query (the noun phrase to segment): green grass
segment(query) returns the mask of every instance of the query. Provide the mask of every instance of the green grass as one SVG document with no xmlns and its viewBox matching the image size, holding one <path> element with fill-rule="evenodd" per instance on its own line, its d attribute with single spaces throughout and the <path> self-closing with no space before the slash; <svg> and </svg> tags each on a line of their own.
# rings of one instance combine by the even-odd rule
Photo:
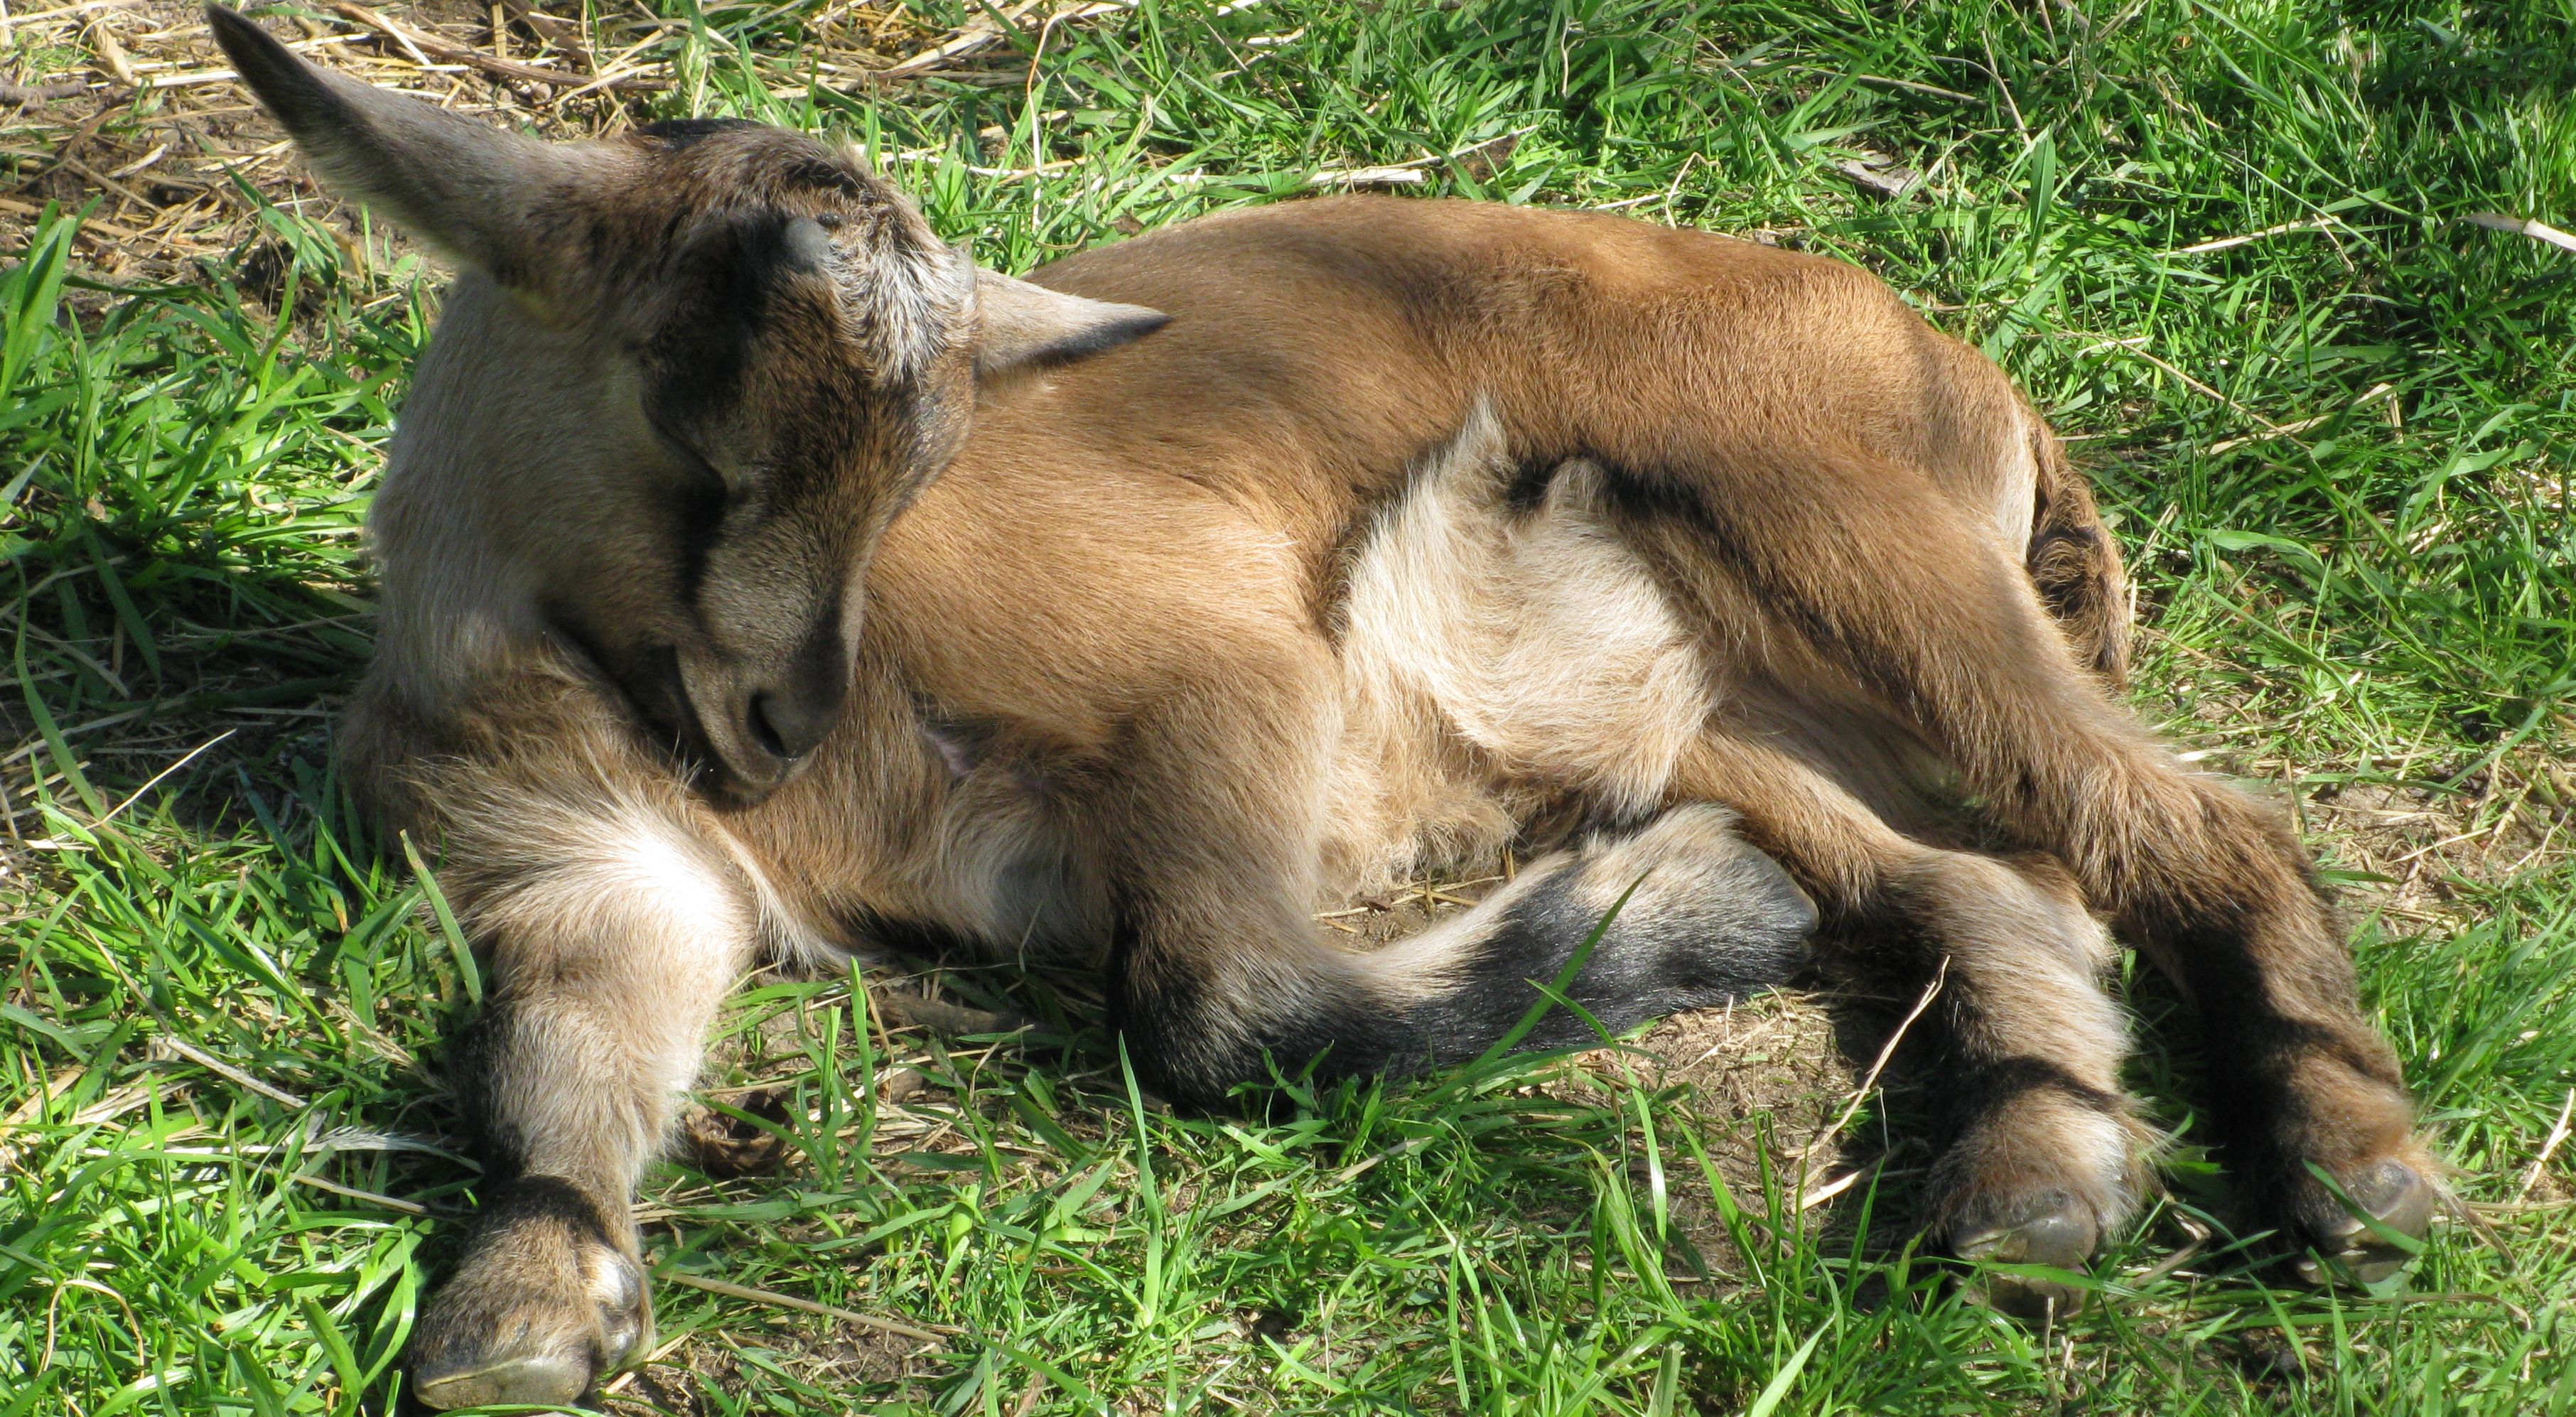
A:
<svg viewBox="0 0 2576 1417">
<path fill-rule="evenodd" d="M 2266 1290 L 2223 1233 L 2179 1270 L 2152 1267 L 2228 1212 L 2186 1101 L 2193 1065 L 2168 997 L 2142 981 L 2133 998 L 2153 1040 L 2135 1081 L 2181 1140 L 2156 1214 L 2094 1270 L 2104 1302 L 2045 1336 L 1984 1314 L 1907 1247 L 1902 1221 L 1920 1146 L 1865 1111 L 1887 1174 L 1800 1213 L 1794 1163 L 1742 1164 L 1765 1123 L 1606 1062 L 1516 1062 L 1406 1088 L 1284 1095 L 1263 1122 L 1171 1116 L 1137 1097 L 1081 992 L 955 975 L 1050 1020 L 1019 1040 L 941 1039 L 871 1018 L 845 980 L 761 983 L 729 1015 L 724 1085 L 767 1079 L 787 1089 L 783 1175 L 723 1182 L 667 1165 L 644 1195 L 654 1265 L 949 1331 L 929 1349 L 769 1303 L 659 1285 L 667 1358 L 614 1399 L 625 1410 L 1009 1414 L 1117 1411 L 2520 1413 L 2576 1409 L 2576 1146 L 2531 1170 L 2576 1080 L 2576 512 L 2576 253 L 2460 218 L 2576 216 L 2576 0 L 2460 5 L 2367 0 L 1642 4 L 1619 0 L 1412 5 L 1273 0 L 1232 13 L 1163 0 L 1047 31 L 1043 52 L 858 98 L 808 88 L 825 5 L 656 2 L 674 23 L 640 53 L 682 81 L 650 109 L 754 115 L 864 141 L 947 233 L 1009 269 L 1208 210 L 1297 196 L 1319 171 L 1431 159 L 1417 188 L 1750 233 L 1863 262 L 2013 371 L 2099 476 L 2141 585 L 2141 708 L 2226 766 L 2294 794 L 2352 904 L 2365 981 L 2480 1224 L 2445 1227 L 2398 1299 Z M 398 845 L 371 837 L 333 781 L 327 715 L 367 655 L 369 590 L 355 532 L 437 295 L 430 274 L 375 240 L 359 269 L 315 218 L 269 209 L 262 233 L 291 259 L 282 296 L 225 260 L 174 286 L 106 279 L 64 222 L 28 222 L 0 280 L 0 539 L 11 669 L 0 968 L 0 1415 L 389 1410 L 396 1357 L 477 1175 L 450 1152 L 439 1046 L 480 987 Z M 1895 200 L 1858 191 L 1837 162 L 1901 163 L 1923 179 Z M 48 139 L 0 111 L 22 177 Z M 908 1066 L 932 1085 L 901 1108 L 877 1084 Z M 934 34 L 976 9 L 919 0 Z"/>
</svg>

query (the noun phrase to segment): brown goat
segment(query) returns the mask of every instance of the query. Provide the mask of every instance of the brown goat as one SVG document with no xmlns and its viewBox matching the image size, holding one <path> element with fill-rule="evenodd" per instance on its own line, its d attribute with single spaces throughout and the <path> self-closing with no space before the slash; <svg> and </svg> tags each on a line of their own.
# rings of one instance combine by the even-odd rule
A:
<svg viewBox="0 0 2576 1417">
<path fill-rule="evenodd" d="M 2000 372 L 1850 265 L 1609 216 L 1351 197 L 1229 213 L 1079 255 L 1020 282 L 977 270 L 852 155 L 770 127 L 691 121 L 587 145 L 542 145 L 313 69 L 238 15 L 212 10 L 217 38 L 325 176 L 453 254 L 461 271 L 418 375 L 372 524 L 384 586 L 380 650 L 344 735 L 356 771 L 392 821 L 436 835 L 495 987 L 454 1063 L 488 1166 L 480 1226 L 414 1339 L 416 1390 L 431 1404 L 573 1398 L 646 1341 L 650 1310 L 628 1208 L 728 990 L 764 953 L 834 957 L 896 928 L 1099 961 L 1132 1054 L 1166 1093 L 1207 1101 L 1276 1067 L 1347 1074 L 1424 1068 L 1489 1047 L 1555 979 L 1609 1030 L 1779 982 L 1819 927 L 1843 956 L 1917 983 L 1946 967 L 1931 1024 L 1946 1128 L 1927 1224 L 1957 1254 L 2074 1267 L 2135 1210 L 2144 1134 L 2119 1083 L 2128 1030 L 2102 985 L 2118 929 L 2198 1001 L 2227 1157 L 2255 1212 L 2334 1268 L 2382 1276 L 2427 1224 L 2433 1189 L 2393 1054 L 2361 1016 L 2352 966 L 2301 846 L 2277 808 L 2180 766 L 2117 703 L 2127 612 L 2117 554 L 2053 437 Z M 1421 871 L 1488 867 L 1510 847 L 1522 869 L 1468 914 L 1375 953 L 1332 946 L 1310 912 Z M 2073 1287 L 2000 1281 L 1997 1298 L 2045 1310 Z M 1595 1036 L 1561 1010 L 1528 1041 L 1563 1046 Z"/>
</svg>

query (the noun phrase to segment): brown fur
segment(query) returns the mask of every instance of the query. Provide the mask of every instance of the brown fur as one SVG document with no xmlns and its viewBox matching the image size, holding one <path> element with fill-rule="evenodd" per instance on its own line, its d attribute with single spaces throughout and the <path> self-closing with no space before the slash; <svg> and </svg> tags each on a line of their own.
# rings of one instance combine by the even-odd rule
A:
<svg viewBox="0 0 2576 1417">
<path fill-rule="evenodd" d="M 925 925 L 1006 953 L 1048 948 L 1099 960 L 1138 1061 L 1167 1090 L 1209 1099 L 1271 1067 L 1406 1068 L 1472 1052 L 1502 1033 L 1626 889 L 1636 892 L 1571 987 L 1611 1027 L 1769 982 L 1818 918 L 1843 955 L 1918 980 L 1947 960 L 1935 1031 L 1950 1106 L 1930 1225 L 1962 1253 L 2074 1265 L 2135 1207 L 2141 1134 L 2118 1083 L 2126 1029 L 2101 987 L 2115 928 L 2200 1000 L 2230 1156 L 2261 1213 L 2325 1248 L 2376 1257 L 2307 1164 L 2418 1230 L 2425 1175 L 2393 1056 L 2360 1015 L 2350 960 L 2280 811 L 2173 761 L 2107 693 L 2126 673 L 2127 598 L 2116 549 L 2053 436 L 1999 372 L 1850 265 L 1620 218 L 1446 202 L 1342 198 L 1224 214 L 1063 260 L 1022 285 L 950 265 L 904 202 L 847 157 L 771 129 L 673 130 L 560 158 L 508 148 L 515 229 L 465 224 L 449 243 L 470 261 L 422 371 L 375 523 L 387 594 L 381 657 L 350 717 L 348 753 L 394 817 L 438 837 L 497 986 L 458 1063 L 500 1188 L 566 1186 L 617 1213 L 694 1073 L 706 1020 L 752 960 L 866 946 L 876 924 Z M 568 1301 L 515 1337 L 491 1331 L 515 1264 L 534 1293 L 584 1294 L 579 1246 L 518 1245 L 501 1226 L 424 1321 L 430 1396 L 536 1391 L 623 1321 Z M 1487 866 L 1513 844 L 1535 859 L 1466 920 L 1372 956 L 1334 947 L 1309 912 L 1414 871 Z M 268 54 L 238 22 L 218 31 L 270 103 L 362 193 L 377 179 L 329 106 L 379 103 Z M 2010 856 L 1948 847 L 1964 794 Z M 471 142 L 440 123 L 438 162 L 472 170 Z M 461 219 L 399 194 L 431 233 Z"/>
</svg>

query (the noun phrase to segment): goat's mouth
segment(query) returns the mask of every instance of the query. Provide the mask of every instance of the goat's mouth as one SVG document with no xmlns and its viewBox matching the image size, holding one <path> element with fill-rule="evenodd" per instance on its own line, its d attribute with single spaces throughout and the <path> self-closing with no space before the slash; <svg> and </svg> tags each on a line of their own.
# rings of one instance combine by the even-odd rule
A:
<svg viewBox="0 0 2576 1417">
<path fill-rule="evenodd" d="M 584 633 L 577 623 L 558 617 L 552 624 L 560 640 L 595 673 L 602 686 L 622 702 L 641 746 L 692 790 L 719 804 L 748 806 L 760 801 L 784 782 L 788 773 L 774 770 L 770 755 L 756 754 L 759 770 L 745 774 L 721 749 L 699 711 L 676 644 L 656 641 L 612 649 Z"/>
<path fill-rule="evenodd" d="M 688 787 L 718 807 L 749 807 L 765 799 L 801 772 L 819 735 L 809 730 L 783 732 L 766 694 L 742 692 L 737 682 L 743 677 L 719 658 L 699 659 L 671 641 L 653 640 L 611 647 L 585 634 L 577 623 L 559 618 L 553 622 L 558 637 L 622 703 L 642 745 Z"/>
<path fill-rule="evenodd" d="M 689 786 L 719 796 L 734 796 L 730 773 L 696 709 L 675 646 L 656 643 L 645 648 L 623 672 L 609 671 L 632 711 L 644 739 Z"/>
</svg>

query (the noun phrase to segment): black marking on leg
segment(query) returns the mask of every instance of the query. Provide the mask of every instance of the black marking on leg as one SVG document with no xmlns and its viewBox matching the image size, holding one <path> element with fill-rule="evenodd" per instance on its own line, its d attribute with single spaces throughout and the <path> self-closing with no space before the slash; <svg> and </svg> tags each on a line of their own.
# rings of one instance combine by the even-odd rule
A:
<svg viewBox="0 0 2576 1417">
<path fill-rule="evenodd" d="M 1741 899 L 1710 900 L 1700 909 L 1653 909 L 1634 899 L 1612 920 L 1564 994 L 1613 1035 L 1665 1014 L 1742 999 L 1783 982 L 1799 964 L 1807 922 L 1783 907 L 1766 927 L 1748 927 Z M 1459 969 L 1462 987 L 1413 1005 L 1407 1018 L 1427 1065 L 1473 1057 L 1517 1023 L 1559 977 L 1575 952 L 1617 905 L 1617 894 L 1605 894 L 1576 866 L 1539 883 L 1509 908 Z M 1580 1046 L 1600 1039 L 1593 1025 L 1572 1011 L 1557 1006 L 1544 1015 L 1520 1046 L 1535 1049 Z"/>
<path fill-rule="evenodd" d="M 501 1051 L 505 1050 L 511 1004 L 506 998 L 495 997 L 466 1024 L 451 1045 L 448 1068 L 460 1115 L 461 1129 L 470 1150 L 483 1165 L 486 1184 L 498 1191 L 516 1180 L 525 1169 L 526 1141 L 505 1121 L 496 1089 Z"/>
<path fill-rule="evenodd" d="M 1266 1075 L 1265 1055 L 1287 1073 L 1310 1066 L 1324 1078 L 1411 1073 L 1473 1058 L 1507 1034 L 1545 995 L 1633 882 L 1609 879 L 1625 863 L 1587 856 L 1516 882 L 1494 917 L 1439 968 L 1446 985 L 1423 993 L 1373 990 L 1363 959 L 1342 976 L 1309 979 L 1291 1008 L 1273 1008 L 1248 1030 L 1214 1005 L 1214 990 L 1187 958 L 1157 949 L 1134 928 L 1121 928 L 1112 958 L 1120 976 L 1111 1018 L 1158 1091 L 1194 1102 L 1212 1102 L 1235 1084 Z M 1741 999 L 1783 983 L 1803 964 L 1814 908 L 1777 865 L 1730 838 L 1731 853 L 1718 862 L 1645 861 L 1646 870 L 1693 871 L 1681 889 L 1639 890 L 1611 920 L 1564 993 L 1582 1012 L 1552 1006 L 1517 1046 L 1522 1049 L 1578 1047 L 1626 1030 L 1671 1012 Z"/>
<path fill-rule="evenodd" d="M 2038 1091 L 2056 1092 L 2096 1112 L 2115 1117 L 2124 1116 L 2129 1111 L 2125 1099 L 2118 1094 L 2085 1083 L 2060 1064 L 2045 1059 L 2027 1056 L 1974 1061 L 1968 1085 L 1979 1112 L 1996 1110 L 2026 1094 Z"/>
<path fill-rule="evenodd" d="M 601 1200 L 580 1185 L 558 1176 L 521 1175 L 489 1191 L 474 1218 L 479 1231 L 495 1231 L 519 1224 L 548 1223 L 605 1246 L 619 1248 L 615 1230 Z"/>
</svg>

